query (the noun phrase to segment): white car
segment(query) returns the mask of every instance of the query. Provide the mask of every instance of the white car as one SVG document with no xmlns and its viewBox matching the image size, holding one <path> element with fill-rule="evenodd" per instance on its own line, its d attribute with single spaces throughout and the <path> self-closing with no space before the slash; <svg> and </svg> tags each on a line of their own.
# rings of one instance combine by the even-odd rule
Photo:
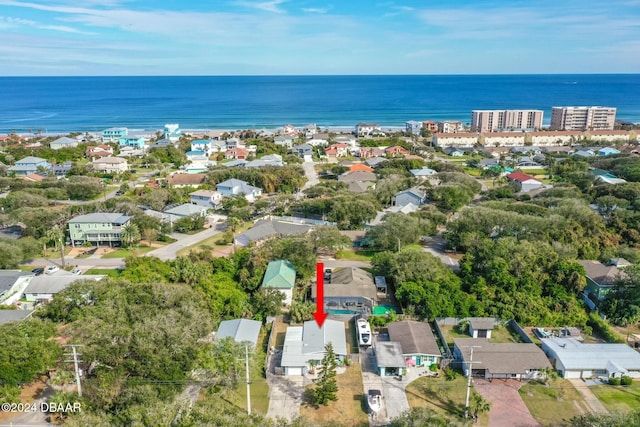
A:
<svg viewBox="0 0 640 427">
<path fill-rule="evenodd" d="M 72 270 L 71 269 L 71 274 L 75 275 L 79 275 L 81 274 L 81 270 L 77 267 Z"/>
<path fill-rule="evenodd" d="M 49 266 L 45 269 L 45 273 L 48 274 L 52 274 L 58 271 L 59 271 L 59 267 L 55 266 Z"/>
</svg>

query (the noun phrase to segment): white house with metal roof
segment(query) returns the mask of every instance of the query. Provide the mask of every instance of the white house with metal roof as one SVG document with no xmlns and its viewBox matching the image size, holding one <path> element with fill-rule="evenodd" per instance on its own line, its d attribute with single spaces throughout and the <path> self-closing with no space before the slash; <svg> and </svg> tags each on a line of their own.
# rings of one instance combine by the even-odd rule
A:
<svg viewBox="0 0 640 427">
<path fill-rule="evenodd" d="M 564 338 L 553 337 L 542 339 L 542 349 L 549 358 L 555 362 L 555 369 L 564 379 L 572 379 L 602 377 L 620 377 L 624 375 L 634 378 L 640 378 L 640 353 L 625 344 L 603 343 L 587 344 L 572 338 Z"/>
<path fill-rule="evenodd" d="M 226 320 L 221 322 L 215 336 L 216 340 L 220 340 L 231 336 L 236 342 L 241 343 L 247 342 L 252 344 L 252 349 L 256 348 L 261 327 L 261 322 L 255 320 L 245 319 L 235 319 L 231 320 Z"/>
<path fill-rule="evenodd" d="M 326 319 L 321 329 L 315 320 L 305 322 L 303 326 L 291 326 L 287 328 L 281 361 L 281 365 L 284 369 L 284 374 L 290 376 L 301 375 L 305 375 L 312 365 L 317 366 L 321 361 L 324 356 L 325 350 L 325 346 L 331 342 L 336 358 L 341 359 L 347 355 L 345 327 L 344 322 Z"/>
<path fill-rule="evenodd" d="M 23 291 L 34 277 L 34 274 L 30 272 L 26 272 L 19 270 L 0 270 L 0 304 L 6 305 L 10 305 L 18 301 L 21 297 Z"/>
<path fill-rule="evenodd" d="M 29 302 L 44 302 L 51 301 L 56 295 L 64 290 L 74 283 L 81 280 L 89 280 L 98 281 L 105 277 L 104 275 L 74 275 L 70 273 L 64 272 L 64 274 L 42 275 L 34 277 L 29 284 L 24 290 L 24 298 Z"/>
</svg>

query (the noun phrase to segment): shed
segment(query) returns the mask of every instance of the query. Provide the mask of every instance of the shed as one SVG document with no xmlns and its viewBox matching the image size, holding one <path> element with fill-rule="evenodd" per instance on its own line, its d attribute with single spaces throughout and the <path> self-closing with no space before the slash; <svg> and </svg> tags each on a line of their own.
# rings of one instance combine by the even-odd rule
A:
<svg viewBox="0 0 640 427">
<path fill-rule="evenodd" d="M 470 335 L 474 338 L 491 338 L 492 331 L 495 327 L 495 319 L 491 318 L 469 318 L 469 331 Z"/>
</svg>

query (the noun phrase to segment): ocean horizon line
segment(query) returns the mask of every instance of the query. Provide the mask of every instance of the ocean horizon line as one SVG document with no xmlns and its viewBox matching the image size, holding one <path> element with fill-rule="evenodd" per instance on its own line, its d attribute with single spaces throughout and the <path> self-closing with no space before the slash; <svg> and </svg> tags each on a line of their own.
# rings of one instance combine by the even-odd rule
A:
<svg viewBox="0 0 640 427">
<path fill-rule="evenodd" d="M 140 74 L 102 75 L 98 74 L 84 75 L 0 75 L 0 78 L 136 78 L 165 77 L 169 78 L 194 77 L 267 77 L 271 78 L 278 77 L 413 77 L 445 77 L 449 76 L 456 77 L 463 77 L 467 76 L 474 77 L 488 76 L 489 77 L 512 76 L 633 76 L 640 75 L 640 73 L 620 72 L 613 72 L 609 73 L 476 73 L 420 74 L 416 73 L 400 74 Z"/>
</svg>

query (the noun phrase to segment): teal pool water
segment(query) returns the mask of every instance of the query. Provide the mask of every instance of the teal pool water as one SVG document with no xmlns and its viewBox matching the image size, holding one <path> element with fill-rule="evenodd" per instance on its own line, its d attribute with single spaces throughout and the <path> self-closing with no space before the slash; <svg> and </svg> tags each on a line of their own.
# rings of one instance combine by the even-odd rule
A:
<svg viewBox="0 0 640 427">
<path fill-rule="evenodd" d="M 359 312 L 350 310 L 334 309 L 328 309 L 327 312 L 329 314 L 334 314 L 338 315 L 339 314 L 346 315 L 359 314 Z"/>
</svg>

